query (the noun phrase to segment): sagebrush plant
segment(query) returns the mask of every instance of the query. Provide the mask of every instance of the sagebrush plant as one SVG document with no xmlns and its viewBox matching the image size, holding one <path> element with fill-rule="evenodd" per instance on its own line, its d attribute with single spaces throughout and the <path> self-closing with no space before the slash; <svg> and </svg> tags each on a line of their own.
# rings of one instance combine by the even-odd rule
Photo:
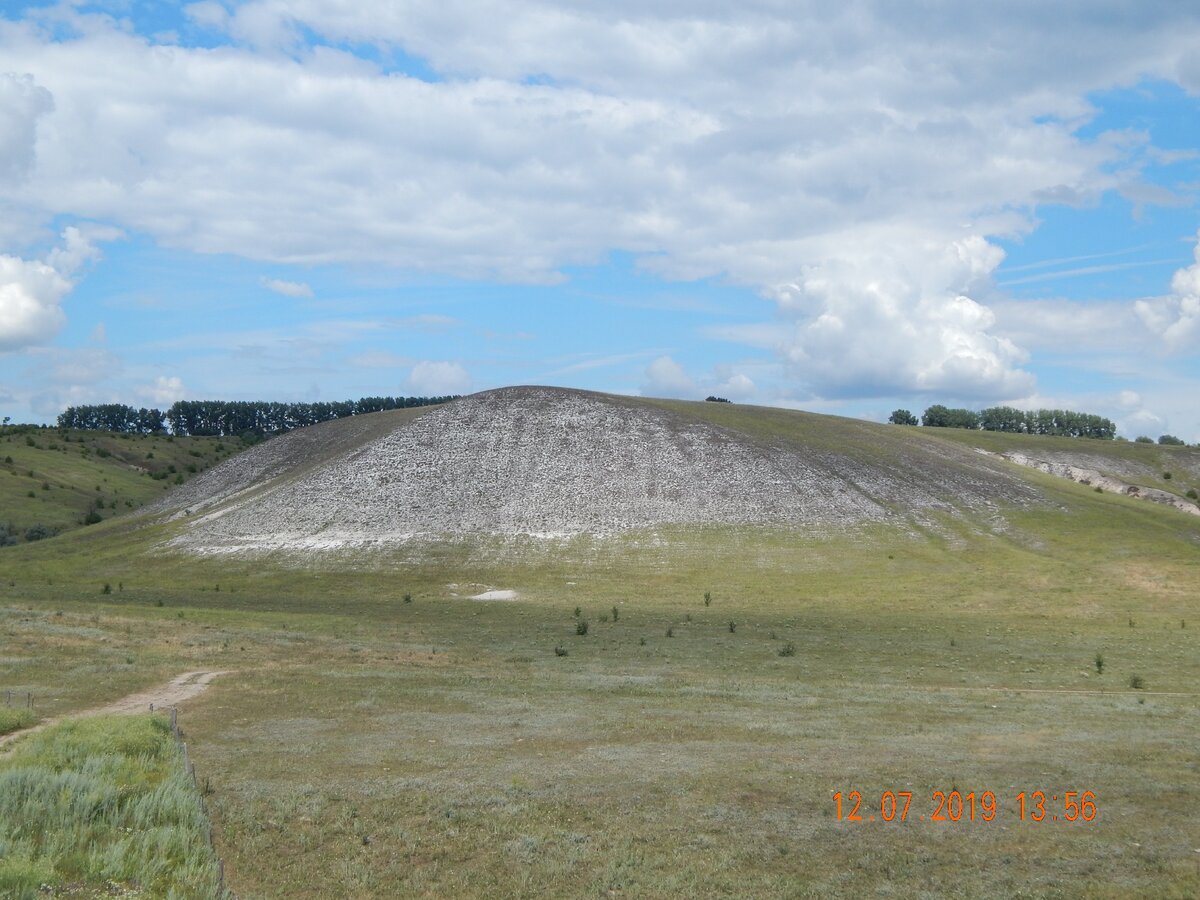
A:
<svg viewBox="0 0 1200 900">
<path fill-rule="evenodd" d="M 576 624 L 576 635 L 587 635 L 589 629 L 589 625 L 587 619 L 580 619 Z"/>
<path fill-rule="evenodd" d="M 68 721 L 27 738 L 0 762 L 0 897 L 23 897 L 60 891 L 130 889 L 155 897 L 222 897 L 217 860 L 207 840 L 209 824 L 165 718 L 151 715 L 98 717 Z"/>
</svg>

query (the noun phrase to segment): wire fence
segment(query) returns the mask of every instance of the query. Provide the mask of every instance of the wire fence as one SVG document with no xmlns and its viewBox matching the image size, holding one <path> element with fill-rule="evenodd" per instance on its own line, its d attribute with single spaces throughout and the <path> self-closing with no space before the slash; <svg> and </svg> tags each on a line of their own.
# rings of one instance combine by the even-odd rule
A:
<svg viewBox="0 0 1200 900">
<path fill-rule="evenodd" d="M 220 896 L 237 900 L 237 895 L 226 888 L 224 863 L 216 848 L 213 824 L 205 799 L 206 794 L 211 793 L 211 784 L 206 776 L 202 788 L 196 773 L 195 766 L 190 760 L 187 743 L 184 739 L 184 733 L 178 722 L 178 707 L 156 707 L 152 702 L 149 706 L 151 712 L 168 712 L 170 729 L 179 749 L 185 771 L 190 776 L 194 786 L 200 810 L 204 818 L 207 842 L 217 861 Z"/>
<path fill-rule="evenodd" d="M 33 709 L 33 697 L 32 692 L 26 691 L 25 692 L 9 690 L 5 689 L 5 705 L 9 707 L 16 706 L 21 708 Z M 15 705 L 13 701 L 15 697 L 17 701 Z"/>
</svg>

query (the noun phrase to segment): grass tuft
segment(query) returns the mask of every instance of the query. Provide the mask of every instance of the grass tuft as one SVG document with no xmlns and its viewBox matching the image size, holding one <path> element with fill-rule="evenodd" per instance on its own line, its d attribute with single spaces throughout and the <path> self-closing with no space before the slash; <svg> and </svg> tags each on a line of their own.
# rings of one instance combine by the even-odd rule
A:
<svg viewBox="0 0 1200 900">
<path fill-rule="evenodd" d="M 0 707 L 0 735 L 8 734 L 31 726 L 37 722 L 38 718 L 30 709 L 22 708 Z"/>
<path fill-rule="evenodd" d="M 209 826 L 165 718 L 147 715 L 73 719 L 25 739 L 0 764 L 0 895 L 16 897 L 70 891 L 111 891 L 113 884 L 154 896 L 222 897 L 216 857 L 206 838 Z"/>
</svg>

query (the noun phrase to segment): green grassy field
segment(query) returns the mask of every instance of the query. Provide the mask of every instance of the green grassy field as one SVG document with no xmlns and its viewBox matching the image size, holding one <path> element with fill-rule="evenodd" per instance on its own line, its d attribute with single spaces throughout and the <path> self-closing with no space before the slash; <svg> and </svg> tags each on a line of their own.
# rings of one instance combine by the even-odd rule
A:
<svg viewBox="0 0 1200 900">
<path fill-rule="evenodd" d="M 25 542 L 30 529 L 68 530 L 82 526 L 90 514 L 102 520 L 134 510 L 242 448 L 242 442 L 235 438 L 170 437 L 165 435 L 127 435 L 104 432 L 25 426 L 4 426 L 0 428 L 0 540 L 10 533 L 17 542 Z"/>
<path fill-rule="evenodd" d="M 197 770 L 213 787 L 208 799 L 231 888 L 241 897 L 751 896 L 1192 897 L 1200 893 L 1200 773 L 1195 750 L 1200 711 L 1200 519 L 1030 472 L 1051 503 L 1006 511 L 1007 528 L 996 532 L 953 517 L 924 532 L 865 529 L 821 538 L 772 529 L 677 529 L 553 545 L 453 543 L 361 559 L 185 558 L 157 550 L 169 529 L 136 530 L 119 520 L 5 551 L 0 598 L 0 688 L 33 692 L 38 715 L 65 716 L 199 667 L 230 671 L 180 711 Z M 995 817 L 935 822 L 935 791 L 995 795 Z M 913 793 L 907 822 L 883 822 L 879 799 L 888 791 Z M 1066 793 L 1094 792 L 1095 820 L 1069 822 Z M 838 821 L 835 793 L 860 792 L 862 822 Z M 489 588 L 517 590 L 516 602 L 481 602 L 466 597 Z M 749 416 L 764 433 L 780 426 L 735 408 L 712 415 Z M 1045 792 L 1045 819 L 1034 822 L 1034 791 Z"/>
</svg>

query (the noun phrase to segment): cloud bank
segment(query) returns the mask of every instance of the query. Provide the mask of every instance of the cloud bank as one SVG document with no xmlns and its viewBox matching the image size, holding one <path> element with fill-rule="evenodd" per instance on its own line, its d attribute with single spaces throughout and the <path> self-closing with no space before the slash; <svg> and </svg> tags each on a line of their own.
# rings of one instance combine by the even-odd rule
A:
<svg viewBox="0 0 1200 900">
<path fill-rule="evenodd" d="M 14 74 L 0 77 L 0 203 L 17 218 L 46 223 L 64 215 L 106 221 L 187 252 L 237 255 L 266 263 L 357 264 L 528 284 L 554 283 L 568 267 L 601 262 L 618 249 L 667 279 L 718 277 L 774 299 L 780 312 L 772 345 L 799 387 L 824 397 L 953 391 L 959 397 L 1020 397 L 1035 389 L 1023 349 L 997 332 L 990 277 L 1001 259 L 995 240 L 1029 232 L 1042 203 L 1083 205 L 1137 180 L 1132 155 L 1147 139 L 1134 133 L 1076 135 L 1091 114 L 1087 93 L 1158 77 L 1195 88 L 1200 12 L 1174 3 L 985 5 L 803 2 L 696 5 L 620 0 L 600 5 L 535 2 L 255 0 L 189 5 L 190 28 L 206 29 L 214 48 L 148 38 L 105 16 L 61 6 L 0 21 L 0 57 Z M 5 256 L 1 342 L 9 348 L 47 341 L 62 325 L 61 301 L 70 284 L 53 262 Z M 1169 302 L 1138 313 L 1173 346 L 1185 345 L 1196 331 L 1196 293 L 1184 277 Z M 461 385 L 459 372 L 413 371 L 413 381 Z M 286 296 L 310 297 L 307 285 L 274 279 L 263 284 Z M 646 384 L 682 383 L 663 363 Z M 370 46 L 376 59 L 354 56 L 345 46 Z"/>
</svg>

